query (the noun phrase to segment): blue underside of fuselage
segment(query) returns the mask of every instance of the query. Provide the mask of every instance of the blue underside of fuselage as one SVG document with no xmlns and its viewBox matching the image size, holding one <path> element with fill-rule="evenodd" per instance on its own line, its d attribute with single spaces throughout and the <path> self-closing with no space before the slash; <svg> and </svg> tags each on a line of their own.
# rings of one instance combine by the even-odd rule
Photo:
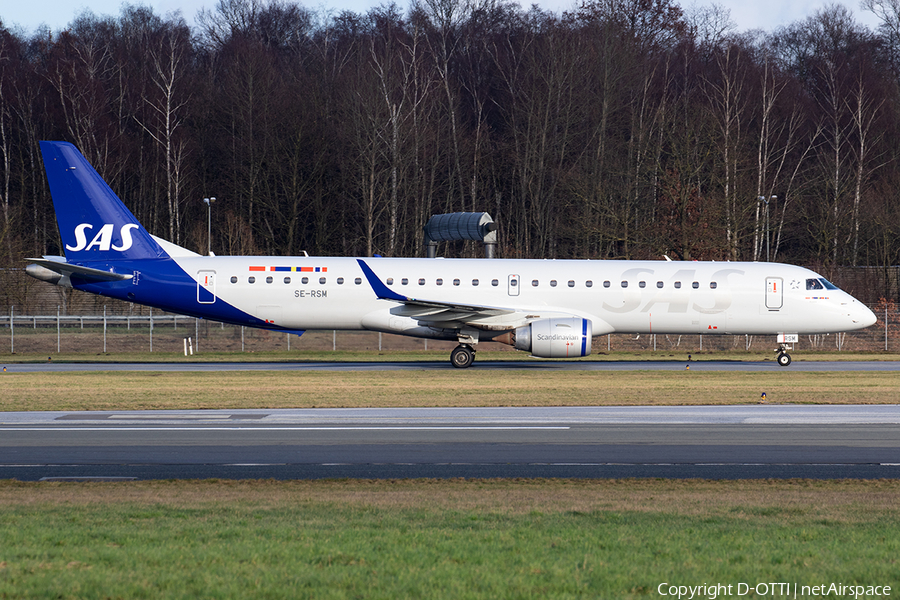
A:
<svg viewBox="0 0 900 600">
<path fill-rule="evenodd" d="M 198 284 L 174 260 L 167 258 L 124 261 L 112 263 L 89 262 L 80 264 L 92 268 L 120 273 L 138 273 L 137 278 L 111 282 L 89 282 L 73 274 L 70 279 L 74 289 L 151 307 L 168 312 L 238 325 L 297 334 L 301 335 L 305 331 L 284 328 L 253 316 L 218 298 L 214 298 L 206 290 L 200 289 L 204 303 L 198 302 Z"/>
</svg>

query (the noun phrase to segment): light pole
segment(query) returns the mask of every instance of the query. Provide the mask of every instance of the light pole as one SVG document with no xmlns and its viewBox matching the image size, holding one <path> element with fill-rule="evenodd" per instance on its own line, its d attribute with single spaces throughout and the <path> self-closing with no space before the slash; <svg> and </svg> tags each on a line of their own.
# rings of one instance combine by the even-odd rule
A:
<svg viewBox="0 0 900 600">
<path fill-rule="evenodd" d="M 214 197 L 203 198 L 203 202 L 207 205 L 208 209 L 208 255 L 211 255 L 211 203 L 217 199 Z"/>
<path fill-rule="evenodd" d="M 769 217 L 769 204 L 770 200 L 777 200 L 777 195 L 773 195 L 769 197 L 759 196 L 759 200 L 763 201 L 765 205 L 765 238 L 767 255 L 766 262 L 770 262 L 770 240 Z"/>
</svg>

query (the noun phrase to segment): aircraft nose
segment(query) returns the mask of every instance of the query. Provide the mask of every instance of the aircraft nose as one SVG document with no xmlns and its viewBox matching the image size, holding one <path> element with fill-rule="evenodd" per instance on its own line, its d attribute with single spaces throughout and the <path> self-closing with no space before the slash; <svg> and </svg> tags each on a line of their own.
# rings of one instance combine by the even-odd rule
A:
<svg viewBox="0 0 900 600">
<path fill-rule="evenodd" d="M 853 322 L 861 328 L 868 327 L 875 324 L 877 320 L 877 318 L 873 311 L 861 303 L 857 302 L 854 310 L 851 314 Z"/>
</svg>

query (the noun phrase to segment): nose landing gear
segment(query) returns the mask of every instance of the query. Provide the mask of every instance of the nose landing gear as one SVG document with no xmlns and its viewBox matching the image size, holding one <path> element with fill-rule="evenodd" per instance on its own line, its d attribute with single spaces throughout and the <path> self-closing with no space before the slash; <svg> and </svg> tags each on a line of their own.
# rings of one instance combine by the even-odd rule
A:
<svg viewBox="0 0 900 600">
<path fill-rule="evenodd" d="M 782 343 L 775 351 L 777 355 L 776 359 L 778 364 L 783 367 L 786 367 L 790 365 L 792 361 L 791 356 L 786 352 L 792 349 L 791 346 Z"/>
</svg>

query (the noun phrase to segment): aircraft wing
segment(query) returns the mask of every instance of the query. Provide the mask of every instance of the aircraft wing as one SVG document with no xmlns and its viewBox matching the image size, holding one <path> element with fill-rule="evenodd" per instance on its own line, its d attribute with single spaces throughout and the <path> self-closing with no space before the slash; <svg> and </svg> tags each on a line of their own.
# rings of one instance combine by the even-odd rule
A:
<svg viewBox="0 0 900 600">
<path fill-rule="evenodd" d="M 88 281 L 105 281 L 103 282 L 132 279 L 133 274 L 116 273 L 69 263 L 61 257 L 27 258 L 26 260 L 32 263 L 25 270 L 41 280 L 49 281 L 48 277 L 53 277 L 48 271 L 63 277 L 69 277 L 73 275 Z M 41 272 L 41 268 L 47 271 Z"/>
<path fill-rule="evenodd" d="M 387 287 L 363 260 L 357 259 L 359 264 L 369 283 L 378 298 L 397 302 L 403 305 L 402 309 L 390 312 L 399 316 L 405 316 L 417 319 L 422 322 L 433 323 L 444 323 L 457 322 L 464 323 L 512 315 L 520 312 L 515 309 L 419 299 L 399 294 Z"/>
</svg>

